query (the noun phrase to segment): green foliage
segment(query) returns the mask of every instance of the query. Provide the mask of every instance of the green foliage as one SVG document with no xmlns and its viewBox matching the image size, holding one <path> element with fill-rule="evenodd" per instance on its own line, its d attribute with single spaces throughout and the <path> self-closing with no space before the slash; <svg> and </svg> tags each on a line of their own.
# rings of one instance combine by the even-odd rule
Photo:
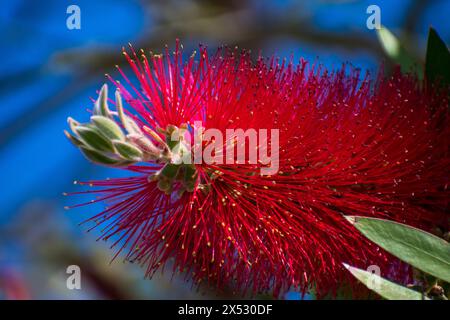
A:
<svg viewBox="0 0 450 320">
<path fill-rule="evenodd" d="M 143 155 L 142 151 L 138 148 L 129 143 L 120 141 L 121 140 L 112 140 L 113 144 L 118 153 L 124 158 L 133 161 L 139 161 L 143 156 Z"/>
<path fill-rule="evenodd" d="M 85 145 L 93 150 L 96 150 L 102 152 L 114 152 L 114 149 L 112 143 L 100 133 L 100 131 L 93 128 L 89 128 L 88 126 L 78 126 L 74 131 L 80 139 L 82 141 L 86 144 Z"/>
<path fill-rule="evenodd" d="M 450 54 L 449 49 L 433 28 L 430 28 L 428 36 L 426 57 L 425 62 L 425 74 L 428 80 L 432 83 L 439 81 L 441 85 L 445 87 L 450 85 Z M 377 30 L 377 35 L 382 46 L 388 57 L 395 63 L 400 65 L 402 72 L 412 72 L 416 73 L 420 80 L 423 78 L 423 67 L 419 60 L 417 59 L 405 49 L 404 44 L 389 30 L 384 25 L 381 29 Z"/>
<path fill-rule="evenodd" d="M 428 38 L 426 58 L 425 67 L 425 72 L 428 80 L 432 82 L 441 81 L 441 85 L 450 85 L 450 53 L 446 45 L 442 40 L 434 29 L 430 27 Z"/>
<path fill-rule="evenodd" d="M 114 139 L 122 141 L 126 139 L 120 127 L 112 120 L 106 117 L 102 116 L 92 116 L 91 119 L 92 123 L 106 136 L 111 139 Z"/>
<path fill-rule="evenodd" d="M 377 35 L 382 46 L 385 52 L 396 64 L 400 65 L 402 72 L 411 72 L 416 73 L 421 80 L 423 77 L 423 72 L 420 63 L 416 61 L 415 57 L 408 52 L 405 47 L 397 37 L 393 33 L 383 26 L 379 29 L 377 29 Z"/>
<path fill-rule="evenodd" d="M 401 260 L 410 264 L 416 268 L 436 278 L 434 285 L 426 291 L 429 293 L 442 289 L 437 285 L 439 279 L 450 283 L 450 244 L 446 241 L 431 234 L 410 226 L 388 220 L 364 217 L 353 217 L 346 217 L 357 229 L 369 239 L 381 247 Z M 403 286 L 387 284 L 383 281 L 381 287 L 384 292 L 375 291 L 385 298 L 392 299 L 396 294 L 398 298 L 410 294 Z M 369 273 L 363 273 L 363 270 L 355 271 L 354 267 L 346 267 L 354 276 L 367 285 L 368 276 L 377 277 Z M 443 299 L 447 299 L 443 293 L 438 296 Z"/>
<path fill-rule="evenodd" d="M 424 300 L 422 299 L 430 300 L 421 293 L 402 286 L 385 279 L 377 275 L 367 271 L 344 264 L 345 267 L 360 281 L 365 285 L 377 293 L 381 296 L 386 299 L 393 300 Z"/>
<path fill-rule="evenodd" d="M 369 239 L 381 247 L 401 260 L 410 264 L 418 269 L 445 281 L 450 282 L 450 244 L 444 240 L 422 230 L 402 224 L 387 220 L 362 217 L 347 217 L 348 220 L 362 233 Z"/>
</svg>

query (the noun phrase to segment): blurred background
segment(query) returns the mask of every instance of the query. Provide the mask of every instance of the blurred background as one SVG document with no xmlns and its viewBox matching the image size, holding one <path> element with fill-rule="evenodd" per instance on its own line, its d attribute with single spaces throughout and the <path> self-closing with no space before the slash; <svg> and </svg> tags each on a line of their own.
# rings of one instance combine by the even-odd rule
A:
<svg viewBox="0 0 450 320">
<path fill-rule="evenodd" d="M 125 173 L 89 164 L 65 138 L 66 118 L 70 115 L 79 120 L 87 120 L 86 108 L 90 107 L 90 97 L 96 97 L 96 90 L 105 82 L 104 73 L 117 76 L 114 66 L 118 64 L 127 71 L 121 48 L 129 42 L 136 48 L 158 52 L 167 44 L 173 46 L 176 38 L 180 38 L 187 56 L 202 42 L 212 50 L 223 44 L 249 49 L 256 53 L 261 49 L 264 55 L 293 56 L 297 61 L 301 56 L 310 61 L 317 60 L 329 68 L 339 67 L 344 61 L 360 68 L 376 71 L 381 62 L 389 63 L 379 44 L 374 30 L 366 29 L 367 7 L 374 3 L 381 8 L 381 22 L 403 40 L 408 50 L 420 60 L 424 57 L 428 29 L 432 24 L 446 43 L 450 43 L 450 0 L 412 0 L 368 1 L 336 0 L 332 1 L 258 0 L 129 0 L 69 0 L 25 1 L 25 0 L 2 1 L 0 12 L 1 47 L 0 74 L 0 166 L 2 173 L 0 200 L 0 299 L 128 299 L 178 299 L 233 298 L 232 293 L 222 292 L 218 293 L 206 288 L 195 289 L 183 276 L 171 276 L 170 271 L 145 280 L 143 271 L 137 266 L 117 260 L 110 264 L 113 252 L 107 243 L 97 241 L 98 231 L 86 232 L 87 228 L 77 224 L 101 209 L 99 204 L 66 211 L 63 207 L 90 200 L 82 196 L 65 197 L 62 192 L 81 191 L 81 187 L 72 184 L 74 180 L 113 177 Z M 82 290 L 68 290 L 66 286 L 66 268 L 70 265 L 79 265 L 82 273 Z M 69 30 L 66 25 L 68 5 L 77 5 L 81 10 L 81 29 Z M 300 299 L 299 293 L 289 292 L 284 299 Z"/>
</svg>

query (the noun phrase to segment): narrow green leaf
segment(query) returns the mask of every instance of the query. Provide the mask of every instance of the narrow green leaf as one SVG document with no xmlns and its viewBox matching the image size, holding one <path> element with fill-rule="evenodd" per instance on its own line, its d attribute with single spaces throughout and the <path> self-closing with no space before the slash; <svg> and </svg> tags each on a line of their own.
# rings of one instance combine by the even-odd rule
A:
<svg viewBox="0 0 450 320">
<path fill-rule="evenodd" d="M 71 135 L 68 131 L 64 130 L 64 133 L 66 136 L 71 142 L 71 143 L 77 147 L 83 146 L 83 142 L 81 141 L 77 138 Z"/>
<path fill-rule="evenodd" d="M 148 127 L 144 125 L 143 128 L 143 130 L 151 136 L 164 150 L 168 152 L 169 151 L 169 147 L 166 143 L 155 131 Z"/>
<path fill-rule="evenodd" d="M 119 90 L 116 90 L 115 95 L 117 112 L 120 119 L 125 129 L 128 133 L 132 134 L 143 135 L 142 131 L 133 119 L 125 114 L 123 107 L 121 95 Z"/>
<path fill-rule="evenodd" d="M 430 28 L 428 38 L 426 58 L 425 69 L 428 80 L 434 82 L 438 80 L 442 81 L 442 85 L 450 85 L 450 54 L 449 49 L 433 28 Z"/>
<path fill-rule="evenodd" d="M 121 129 L 117 123 L 110 119 L 106 117 L 102 116 L 93 116 L 92 115 L 91 120 L 99 130 L 99 131 L 107 137 L 111 139 L 123 140 L 126 138 L 125 137 Z"/>
<path fill-rule="evenodd" d="M 80 123 L 72 118 L 70 117 L 68 117 L 67 120 L 68 123 L 70 128 L 72 131 L 73 132 L 74 132 L 76 127 L 80 125 Z"/>
<path fill-rule="evenodd" d="M 384 249 L 400 259 L 425 272 L 440 279 L 450 283 L 450 244 L 446 241 L 431 234 L 410 226 L 387 220 L 373 218 L 352 216 L 347 218 L 353 225 L 369 239 Z"/>
<path fill-rule="evenodd" d="M 141 150 L 134 146 L 128 143 L 117 140 L 113 140 L 113 144 L 115 148 L 120 155 L 126 159 L 130 160 L 139 161 L 142 159 L 143 154 Z"/>
<path fill-rule="evenodd" d="M 374 291 L 385 299 L 392 300 L 429 300 L 429 298 L 423 296 L 422 293 L 415 291 L 392 282 L 370 272 L 344 264 L 345 267 L 360 281 L 370 289 Z"/>
<path fill-rule="evenodd" d="M 94 107 L 94 112 L 93 110 L 94 115 L 99 115 L 107 117 L 110 117 L 110 111 L 108 105 L 108 87 L 105 83 L 101 88 L 98 99 L 96 101 Z"/>
<path fill-rule="evenodd" d="M 400 64 L 402 72 L 415 72 L 420 79 L 424 78 L 423 77 L 423 72 L 420 67 L 420 64 L 416 60 L 405 48 L 397 37 L 386 28 L 383 26 L 379 29 L 377 29 L 377 35 L 382 46 L 387 55 L 397 64 Z"/>
<path fill-rule="evenodd" d="M 99 132 L 93 128 L 82 126 L 77 126 L 74 131 L 85 144 L 92 149 L 98 151 L 115 152 L 112 143 Z"/>
<path fill-rule="evenodd" d="M 138 147 L 145 153 L 150 154 L 153 156 L 158 156 L 161 152 L 147 137 L 143 135 L 142 135 L 131 134 L 127 135 L 127 140 L 131 142 Z"/>
<path fill-rule="evenodd" d="M 120 164 L 120 160 L 114 159 L 109 157 L 105 155 L 100 152 L 86 148 L 87 147 L 80 147 L 81 152 L 82 152 L 87 159 L 95 163 L 105 165 L 113 165 Z"/>
</svg>

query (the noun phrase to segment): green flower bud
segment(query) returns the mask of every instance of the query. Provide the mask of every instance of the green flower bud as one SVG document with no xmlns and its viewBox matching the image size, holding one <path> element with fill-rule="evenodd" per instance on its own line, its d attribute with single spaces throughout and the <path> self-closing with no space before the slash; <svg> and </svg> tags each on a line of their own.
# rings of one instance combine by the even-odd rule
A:
<svg viewBox="0 0 450 320">
<path fill-rule="evenodd" d="M 186 183 L 185 182 L 185 187 L 188 192 L 193 192 L 195 189 L 195 183 L 191 181 Z"/>
<path fill-rule="evenodd" d="M 175 179 L 177 175 L 180 168 L 180 165 L 172 164 L 168 163 L 162 168 L 159 174 L 169 179 L 170 180 Z"/>
<path fill-rule="evenodd" d="M 157 184 L 158 189 L 162 191 L 170 191 L 171 187 L 171 183 L 169 181 L 165 180 L 159 180 Z"/>
<path fill-rule="evenodd" d="M 194 165 L 190 165 L 188 166 L 184 166 L 185 173 L 184 178 L 185 182 L 192 181 L 196 180 L 198 173 L 197 175 L 197 171 Z"/>
</svg>

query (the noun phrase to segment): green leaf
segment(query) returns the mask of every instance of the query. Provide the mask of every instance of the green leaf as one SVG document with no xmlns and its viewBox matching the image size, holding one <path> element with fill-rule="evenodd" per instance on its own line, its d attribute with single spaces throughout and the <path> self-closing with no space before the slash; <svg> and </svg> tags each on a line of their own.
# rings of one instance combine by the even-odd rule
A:
<svg viewBox="0 0 450 320">
<path fill-rule="evenodd" d="M 446 241 L 431 234 L 410 226 L 387 220 L 373 218 L 352 216 L 354 217 L 346 217 L 353 225 L 369 239 L 387 251 L 400 259 L 425 272 L 440 279 L 450 283 L 450 244 Z"/>
<path fill-rule="evenodd" d="M 77 126 L 74 131 L 85 144 L 92 149 L 98 151 L 115 152 L 112 143 L 99 132 L 96 129 L 83 126 Z"/>
<path fill-rule="evenodd" d="M 345 268 L 351 272 L 355 277 L 370 289 L 374 291 L 385 299 L 392 300 L 428 300 L 430 299 L 422 295 L 422 293 L 415 291 L 392 282 L 370 272 L 344 264 Z"/>
<path fill-rule="evenodd" d="M 428 38 L 426 58 L 425 68 L 427 79 L 433 82 L 441 80 L 443 85 L 450 85 L 450 54 L 449 50 L 446 45 L 433 28 L 430 28 Z"/>
<path fill-rule="evenodd" d="M 143 155 L 142 151 L 136 147 L 128 143 L 117 140 L 113 140 L 113 144 L 119 154 L 126 159 L 130 160 L 139 161 L 140 161 Z"/>
<path fill-rule="evenodd" d="M 116 103 L 116 107 L 118 115 L 125 129 L 128 133 L 132 134 L 143 135 L 142 131 L 133 119 L 125 114 L 120 93 L 121 92 L 117 89 L 115 93 Z"/>
<path fill-rule="evenodd" d="M 81 141 L 77 138 L 71 135 L 68 131 L 64 130 L 64 133 L 66 136 L 71 142 L 71 143 L 77 147 L 79 147 L 83 146 L 83 142 Z"/>
<path fill-rule="evenodd" d="M 416 60 L 405 48 L 398 38 L 385 27 L 383 26 L 379 29 L 377 29 L 377 35 L 382 46 L 387 55 L 397 64 L 400 64 L 402 72 L 412 72 L 416 73 L 419 79 L 423 79 L 423 73 L 420 67 L 419 68 L 420 64 Z"/>
<path fill-rule="evenodd" d="M 107 117 L 110 117 L 110 111 L 108 105 L 108 85 L 104 84 L 101 89 L 99 95 L 99 96 L 94 105 L 94 109 L 93 111 L 94 115 L 99 115 Z"/>
<path fill-rule="evenodd" d="M 92 115 L 91 120 L 99 130 L 99 131 L 107 137 L 111 139 L 123 140 L 126 138 L 125 137 L 119 125 L 112 120 L 106 117 L 102 116 L 93 116 Z"/>
<path fill-rule="evenodd" d="M 120 164 L 120 160 L 114 159 L 109 157 L 105 155 L 100 152 L 84 147 L 80 147 L 81 152 L 82 152 L 87 159 L 95 163 L 105 165 L 115 165 Z"/>
<path fill-rule="evenodd" d="M 144 152 L 153 156 L 158 157 L 161 152 L 161 150 L 156 147 L 146 136 L 142 135 L 133 134 L 129 134 L 126 139 L 138 147 Z"/>
<path fill-rule="evenodd" d="M 69 118 L 68 116 L 67 121 L 71 130 L 74 132 L 77 126 L 81 125 L 80 124 L 79 122 L 70 117 Z"/>
</svg>

